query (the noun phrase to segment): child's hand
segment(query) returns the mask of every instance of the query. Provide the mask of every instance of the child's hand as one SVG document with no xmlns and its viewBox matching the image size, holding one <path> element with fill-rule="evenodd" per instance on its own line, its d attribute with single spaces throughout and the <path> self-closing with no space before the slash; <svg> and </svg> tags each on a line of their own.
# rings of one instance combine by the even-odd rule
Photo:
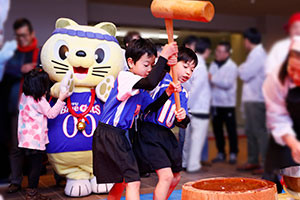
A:
<svg viewBox="0 0 300 200">
<path fill-rule="evenodd" d="M 159 55 L 165 58 L 165 59 L 169 59 L 172 55 L 176 55 L 178 52 L 178 47 L 176 42 L 173 42 L 169 44 L 166 44 L 163 48 L 161 54 Z"/>
<path fill-rule="evenodd" d="M 180 108 L 177 112 L 175 109 L 175 116 L 177 120 L 177 121 L 181 121 L 186 118 L 186 112 L 184 108 Z"/>
<path fill-rule="evenodd" d="M 171 56 L 168 60 L 167 64 L 172 67 L 173 65 L 174 67 L 177 63 L 177 55 L 172 55 L 174 56 Z"/>
<path fill-rule="evenodd" d="M 62 102 L 63 101 L 70 96 L 70 95 L 69 91 L 65 90 L 67 91 L 60 91 L 59 96 L 59 98 Z"/>
<path fill-rule="evenodd" d="M 182 88 L 181 89 L 181 85 L 179 81 L 176 85 L 174 82 L 170 82 L 170 83 L 167 89 L 166 90 L 167 95 L 170 96 L 175 92 L 181 92 Z"/>
</svg>

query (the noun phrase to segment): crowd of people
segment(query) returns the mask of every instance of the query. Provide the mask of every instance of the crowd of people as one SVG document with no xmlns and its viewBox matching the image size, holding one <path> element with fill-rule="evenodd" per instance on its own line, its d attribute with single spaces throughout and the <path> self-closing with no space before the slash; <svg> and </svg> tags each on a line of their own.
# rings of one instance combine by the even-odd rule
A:
<svg viewBox="0 0 300 200">
<path fill-rule="evenodd" d="M 298 123 L 300 74 L 300 12 L 291 16 L 286 28 L 289 35 L 287 39 L 275 43 L 268 55 L 262 44 L 262 34 L 255 28 L 250 28 L 244 31 L 244 44 L 248 54 L 246 60 L 238 66 L 231 58 L 231 45 L 229 41 L 220 41 L 214 50 L 214 60 L 207 66 L 212 49 L 210 38 L 188 36 L 179 49 L 176 42 L 164 45 L 155 45 L 150 39 L 143 39 L 138 32 L 129 32 L 124 39 L 124 66 L 117 79 L 103 110 L 99 124 L 94 134 L 93 150 L 94 154 L 94 172 L 98 183 L 115 183 L 109 194 L 109 199 L 119 199 L 126 187 L 126 199 L 139 199 L 140 176 L 155 171 L 158 176 L 158 182 L 154 191 L 154 199 L 167 199 L 180 181 L 180 171 L 185 170 L 189 173 L 201 172 L 203 165 L 211 165 L 208 159 L 208 137 L 209 123 L 211 119 L 217 154 L 211 163 L 228 162 L 233 165 L 237 163 L 238 147 L 238 139 L 236 117 L 237 78 L 243 81 L 242 103 L 245 119 L 244 131 L 247 137 L 247 163 L 237 166 L 237 170 L 250 171 L 276 183 L 280 189 L 277 169 L 300 164 L 300 131 Z M 17 19 L 13 26 L 15 33 L 17 45 L 12 42 L 2 47 L 7 59 L 3 65 L 3 78 L 0 72 L 0 87 L 2 94 L 0 98 L 1 128 L 0 140 L 1 158 L 4 162 L 0 177 L 4 181 L 9 177 L 10 184 L 7 190 L 8 194 L 21 190 L 24 158 L 30 163 L 28 174 L 29 180 L 25 198 L 48 199 L 40 195 L 37 190 L 47 138 L 43 138 L 41 146 L 31 143 L 31 138 L 22 131 L 27 122 L 23 110 L 27 108 L 42 114 L 31 123 L 46 126 L 45 119 L 55 117 L 64 104 L 64 100 L 69 96 L 67 92 L 61 93 L 56 105 L 51 108 L 44 96 L 49 93 L 50 78 L 38 65 L 39 48 L 32 25 L 27 19 Z M 182 108 L 175 110 L 174 92 L 179 92 Z M 175 66 L 174 70 L 178 77 L 179 84 L 173 83 L 173 75 L 169 73 L 170 67 Z M 225 125 L 229 143 L 229 152 L 225 151 L 224 125 Z M 171 130 L 175 125 L 179 127 L 179 142 Z M 132 121 L 136 114 L 137 105 L 141 105 L 141 114 Z M 138 129 L 130 130 L 132 123 L 139 123 Z M 167 113 L 174 114 L 175 118 L 171 120 Z M 42 83 L 43 87 L 37 87 L 37 80 Z M 153 91 L 150 96 L 147 91 Z M 121 103 L 126 101 L 126 107 Z M 117 162 L 123 159 L 127 162 Z M 120 113 L 116 116 L 117 108 Z"/>
</svg>

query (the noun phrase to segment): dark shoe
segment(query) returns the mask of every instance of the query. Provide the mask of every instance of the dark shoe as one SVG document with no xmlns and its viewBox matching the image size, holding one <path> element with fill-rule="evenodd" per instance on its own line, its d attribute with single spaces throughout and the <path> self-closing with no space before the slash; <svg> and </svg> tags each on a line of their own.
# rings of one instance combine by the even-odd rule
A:
<svg viewBox="0 0 300 200">
<path fill-rule="evenodd" d="M 27 188 L 26 191 L 26 200 L 52 200 L 49 197 L 41 195 L 36 188 Z"/>
<path fill-rule="evenodd" d="M 203 166 L 210 167 L 212 166 L 211 162 L 207 161 L 201 161 L 201 165 Z"/>
<path fill-rule="evenodd" d="M 264 169 L 263 168 L 260 168 L 256 169 L 252 171 L 252 175 L 262 175 L 264 173 Z"/>
<path fill-rule="evenodd" d="M 260 168 L 260 166 L 261 165 L 257 164 L 246 163 L 242 165 L 237 167 L 237 170 L 240 171 L 249 171 L 254 170 Z"/>
<path fill-rule="evenodd" d="M 141 178 L 146 178 L 150 177 L 150 173 L 143 173 L 141 174 L 140 175 Z"/>
<path fill-rule="evenodd" d="M 234 153 L 230 153 L 229 160 L 229 164 L 236 164 L 237 160 L 237 155 Z"/>
<path fill-rule="evenodd" d="M 21 186 L 17 184 L 10 184 L 7 190 L 6 189 L 6 193 L 15 193 L 21 190 Z"/>
<path fill-rule="evenodd" d="M 216 159 L 215 157 L 212 161 L 212 163 L 222 162 L 225 162 L 226 160 L 225 154 L 223 153 L 218 153 L 216 157 Z"/>
</svg>

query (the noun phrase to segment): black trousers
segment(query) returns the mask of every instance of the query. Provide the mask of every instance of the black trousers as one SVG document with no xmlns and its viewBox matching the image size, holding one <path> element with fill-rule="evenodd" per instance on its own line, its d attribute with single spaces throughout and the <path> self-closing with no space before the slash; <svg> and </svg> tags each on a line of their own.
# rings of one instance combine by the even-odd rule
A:
<svg viewBox="0 0 300 200">
<path fill-rule="evenodd" d="M 28 187 L 31 188 L 36 188 L 38 187 L 39 179 L 41 173 L 43 157 L 44 153 L 43 151 L 34 150 L 19 148 L 19 150 L 16 155 L 19 155 L 14 158 L 14 163 L 11 163 L 12 166 L 11 183 L 20 185 L 22 180 L 23 168 L 24 160 L 25 158 L 28 164 L 29 164 L 28 179 Z"/>
<path fill-rule="evenodd" d="M 17 129 L 12 127 L 13 133 L 12 132 L 12 137 L 11 139 L 12 143 L 10 151 L 10 159 L 11 171 L 10 180 L 12 184 L 16 184 L 21 185 L 23 176 L 23 171 L 24 161 L 26 158 L 26 164 L 28 164 L 28 187 L 31 188 L 36 188 L 38 187 L 39 179 L 41 172 L 42 167 L 43 157 L 46 153 L 43 151 L 27 149 L 23 148 L 19 148 L 18 145 Z M 18 127 L 17 126 L 17 115 L 13 116 L 12 116 L 11 120 L 12 122 L 12 126 Z"/>
<path fill-rule="evenodd" d="M 238 153 L 238 143 L 236 126 L 235 107 L 212 107 L 212 122 L 214 135 L 216 139 L 216 146 L 218 150 L 219 153 L 224 153 L 225 155 L 225 140 L 224 136 L 223 125 L 225 124 L 229 139 L 230 149 L 230 153 Z"/>
</svg>

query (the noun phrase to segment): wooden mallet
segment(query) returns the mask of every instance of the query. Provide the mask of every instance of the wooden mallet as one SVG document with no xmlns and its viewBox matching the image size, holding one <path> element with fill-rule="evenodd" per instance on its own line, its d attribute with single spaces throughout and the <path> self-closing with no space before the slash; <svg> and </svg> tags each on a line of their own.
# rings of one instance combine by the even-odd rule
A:
<svg viewBox="0 0 300 200">
<path fill-rule="evenodd" d="M 153 0 L 151 6 L 151 11 L 153 15 L 158 18 L 165 18 L 165 23 L 166 29 L 168 36 L 168 43 L 173 42 L 173 19 L 187 20 L 192 21 L 208 22 L 212 20 L 215 11 L 212 3 L 208 1 L 186 0 Z M 180 110 L 180 97 L 178 92 L 173 93 L 175 96 L 176 110 Z M 175 72 L 174 67 L 171 67 L 171 71 L 174 83 L 178 82 L 177 78 L 177 74 Z"/>
</svg>

